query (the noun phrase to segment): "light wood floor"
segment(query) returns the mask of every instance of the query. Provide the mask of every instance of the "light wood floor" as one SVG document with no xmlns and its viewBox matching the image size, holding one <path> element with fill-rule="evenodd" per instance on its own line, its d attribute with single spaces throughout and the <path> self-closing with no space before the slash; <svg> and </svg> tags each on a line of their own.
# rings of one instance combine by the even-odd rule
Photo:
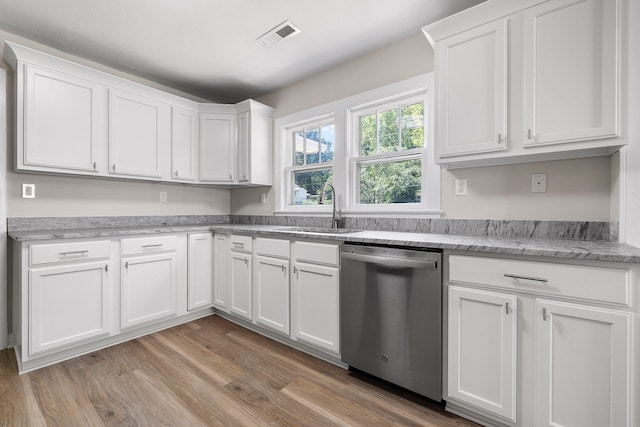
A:
<svg viewBox="0 0 640 427">
<path fill-rule="evenodd" d="M 248 426 L 261 425 L 284 426 L 375 426 L 408 425 L 431 426 L 470 426 L 474 424 L 444 412 L 441 405 L 388 385 L 365 375 L 353 373 L 321 361 L 256 334 L 216 316 L 212 316 L 19 376 L 12 350 L 0 351 L 0 426 L 101 426 L 105 425 L 150 426 Z"/>
</svg>

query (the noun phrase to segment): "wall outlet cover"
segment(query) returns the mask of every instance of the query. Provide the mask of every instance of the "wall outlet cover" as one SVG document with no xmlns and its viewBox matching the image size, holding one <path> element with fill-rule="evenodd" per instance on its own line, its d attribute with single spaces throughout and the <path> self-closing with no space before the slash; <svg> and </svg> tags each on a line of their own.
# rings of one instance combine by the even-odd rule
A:
<svg viewBox="0 0 640 427">
<path fill-rule="evenodd" d="M 35 198 L 35 184 L 24 184 L 23 182 L 22 187 L 22 197 L 23 199 L 30 198 Z"/>
<path fill-rule="evenodd" d="M 531 193 L 545 193 L 547 190 L 547 174 L 532 174 L 531 179 Z"/>
<path fill-rule="evenodd" d="M 455 195 L 458 196 L 466 196 L 467 194 L 467 179 L 456 179 L 455 182 Z"/>
</svg>

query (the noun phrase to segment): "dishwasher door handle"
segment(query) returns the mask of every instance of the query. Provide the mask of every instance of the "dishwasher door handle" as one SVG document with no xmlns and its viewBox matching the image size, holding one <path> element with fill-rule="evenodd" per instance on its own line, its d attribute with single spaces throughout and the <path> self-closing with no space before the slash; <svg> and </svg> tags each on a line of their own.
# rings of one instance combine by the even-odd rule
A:
<svg viewBox="0 0 640 427">
<path fill-rule="evenodd" d="M 390 258 L 372 255 L 359 254 L 348 252 L 343 252 L 341 255 L 342 258 L 365 262 L 369 263 L 373 263 L 386 266 L 386 267 L 407 268 L 430 268 L 433 270 L 437 270 L 437 262 L 428 260 L 418 260 L 406 259 Z"/>
</svg>

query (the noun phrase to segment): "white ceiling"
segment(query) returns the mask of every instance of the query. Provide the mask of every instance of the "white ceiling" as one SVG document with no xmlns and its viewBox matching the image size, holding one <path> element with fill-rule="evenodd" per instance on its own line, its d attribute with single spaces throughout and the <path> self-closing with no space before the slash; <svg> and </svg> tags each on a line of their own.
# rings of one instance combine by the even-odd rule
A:
<svg viewBox="0 0 640 427">
<path fill-rule="evenodd" d="M 269 92 L 418 32 L 422 26 L 477 4 L 483 0 L 64 0 L 0 0 L 0 28 L 66 52 L 218 102 L 234 102 Z M 300 34 L 268 48 L 255 40 L 262 34 L 287 19 L 302 30 Z"/>
</svg>

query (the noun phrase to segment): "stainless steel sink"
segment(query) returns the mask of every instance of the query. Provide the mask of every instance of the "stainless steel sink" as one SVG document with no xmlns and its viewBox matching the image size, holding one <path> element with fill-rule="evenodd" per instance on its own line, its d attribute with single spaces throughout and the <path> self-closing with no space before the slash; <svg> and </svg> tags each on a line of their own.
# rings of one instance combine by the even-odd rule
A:
<svg viewBox="0 0 640 427">
<path fill-rule="evenodd" d="M 358 232 L 358 230 L 344 229 L 338 229 L 318 227 L 281 227 L 274 230 L 282 231 L 298 233 L 326 234 L 345 234 Z"/>
</svg>

